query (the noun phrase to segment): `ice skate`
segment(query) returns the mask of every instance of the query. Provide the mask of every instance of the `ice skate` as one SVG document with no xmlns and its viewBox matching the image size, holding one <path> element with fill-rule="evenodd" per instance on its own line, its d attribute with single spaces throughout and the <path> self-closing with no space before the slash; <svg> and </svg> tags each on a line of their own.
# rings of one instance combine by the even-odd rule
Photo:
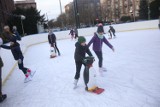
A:
<svg viewBox="0 0 160 107">
<path fill-rule="evenodd" d="M 7 97 L 7 96 L 8 95 L 4 94 L 0 96 L 0 103 L 4 101 Z"/>
<path fill-rule="evenodd" d="M 30 76 L 30 75 L 27 74 L 25 80 L 24 78 L 24 83 L 26 83 L 32 80 Z"/>
<path fill-rule="evenodd" d="M 99 70 L 99 74 L 102 78 L 104 76 L 103 73 L 103 68 L 100 67 Z"/>
<path fill-rule="evenodd" d="M 33 77 L 36 71 L 33 71 L 29 69 L 26 71 L 28 72 L 30 77 Z"/>
<path fill-rule="evenodd" d="M 78 79 L 75 79 L 73 85 L 74 83 L 74 85 L 73 89 L 77 88 Z"/>
<path fill-rule="evenodd" d="M 107 72 L 107 69 L 105 67 L 101 67 L 101 68 L 103 72 Z"/>
</svg>

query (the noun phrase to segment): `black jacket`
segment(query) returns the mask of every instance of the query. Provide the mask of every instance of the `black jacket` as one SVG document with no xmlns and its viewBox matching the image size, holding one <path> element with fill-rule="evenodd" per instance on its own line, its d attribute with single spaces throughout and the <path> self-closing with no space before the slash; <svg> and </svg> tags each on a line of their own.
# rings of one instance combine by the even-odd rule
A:
<svg viewBox="0 0 160 107">
<path fill-rule="evenodd" d="M 92 56 L 92 54 L 89 49 L 87 45 L 83 46 L 82 47 L 78 41 L 75 45 L 76 49 L 75 47 L 75 54 L 74 55 L 75 61 L 83 61 L 83 60 L 85 57 L 86 52 L 89 56 Z"/>
<path fill-rule="evenodd" d="M 22 59 L 23 57 L 22 50 L 21 52 L 20 46 L 18 42 L 14 42 L 14 44 L 10 46 L 2 45 L 0 46 L 5 49 L 10 49 L 13 55 L 15 60 Z"/>
<path fill-rule="evenodd" d="M 56 43 L 56 38 L 55 34 L 50 34 L 52 35 L 48 35 L 48 42 L 51 44 Z"/>
</svg>

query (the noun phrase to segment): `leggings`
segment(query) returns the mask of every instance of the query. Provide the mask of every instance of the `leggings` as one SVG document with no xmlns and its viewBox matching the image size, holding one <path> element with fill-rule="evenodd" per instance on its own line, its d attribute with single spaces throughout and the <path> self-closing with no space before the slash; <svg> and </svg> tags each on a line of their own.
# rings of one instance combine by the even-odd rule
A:
<svg viewBox="0 0 160 107">
<path fill-rule="evenodd" d="M 76 65 L 76 73 L 74 78 L 77 79 L 79 79 L 80 75 L 80 72 L 82 64 L 83 64 L 82 61 L 75 61 Z"/>
<path fill-rule="evenodd" d="M 25 68 L 23 62 L 23 58 L 20 58 L 22 59 L 18 59 L 22 61 L 18 61 L 18 65 L 19 69 L 23 71 L 24 75 L 25 74 L 27 73 L 27 69 L 29 68 Z"/>
<path fill-rule="evenodd" d="M 102 62 L 103 64 L 102 60 L 103 61 L 102 51 L 94 51 L 97 56 L 99 60 L 99 67 L 102 67 Z"/>
<path fill-rule="evenodd" d="M 55 44 L 55 49 L 56 47 L 55 51 L 56 53 L 56 49 L 58 51 L 58 55 L 60 55 L 60 53 L 56 43 Z"/>
</svg>

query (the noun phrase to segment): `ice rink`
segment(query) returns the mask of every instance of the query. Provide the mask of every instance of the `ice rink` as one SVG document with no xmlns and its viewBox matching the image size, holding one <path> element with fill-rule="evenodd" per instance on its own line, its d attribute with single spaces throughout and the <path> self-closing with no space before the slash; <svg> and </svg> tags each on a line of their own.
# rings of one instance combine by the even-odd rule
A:
<svg viewBox="0 0 160 107">
<path fill-rule="evenodd" d="M 115 47 L 115 52 L 111 52 L 113 51 L 103 43 L 103 62 L 108 71 L 104 73 L 104 77 L 98 76 L 98 60 L 95 54 L 92 49 L 92 45 L 90 48 L 91 51 L 95 57 L 94 67 L 97 71 L 97 80 L 98 86 L 104 88 L 105 92 L 99 95 L 94 94 L 86 92 L 84 89 L 85 88 L 83 80 L 83 68 L 82 66 L 80 80 L 79 80 L 77 89 L 73 89 L 73 84 L 75 72 L 74 54 L 75 46 L 75 40 L 66 39 L 57 41 L 58 47 L 62 55 L 50 60 L 50 48 L 48 43 L 44 43 L 30 47 L 24 55 L 24 65 L 36 71 L 36 73 L 33 78 L 31 82 L 24 83 L 24 74 L 16 66 L 16 68 L 3 87 L 3 92 L 7 94 L 8 98 L 4 102 L 0 104 L 0 107 L 160 107 L 160 41 L 160 32 L 157 28 L 157 30 L 147 30 L 135 31 L 116 33 L 117 37 L 118 38 L 109 40 L 109 42 Z M 87 44 L 92 36 L 87 36 Z M 108 35 L 105 36 L 108 38 Z"/>
</svg>

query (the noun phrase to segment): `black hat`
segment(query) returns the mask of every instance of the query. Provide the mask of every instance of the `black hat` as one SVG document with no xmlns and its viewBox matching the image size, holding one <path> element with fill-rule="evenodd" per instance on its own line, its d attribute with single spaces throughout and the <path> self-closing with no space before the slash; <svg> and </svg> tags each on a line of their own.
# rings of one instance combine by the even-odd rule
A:
<svg viewBox="0 0 160 107">
<path fill-rule="evenodd" d="M 99 25 L 97 29 L 98 34 L 100 32 L 104 32 L 103 25 Z"/>
</svg>

